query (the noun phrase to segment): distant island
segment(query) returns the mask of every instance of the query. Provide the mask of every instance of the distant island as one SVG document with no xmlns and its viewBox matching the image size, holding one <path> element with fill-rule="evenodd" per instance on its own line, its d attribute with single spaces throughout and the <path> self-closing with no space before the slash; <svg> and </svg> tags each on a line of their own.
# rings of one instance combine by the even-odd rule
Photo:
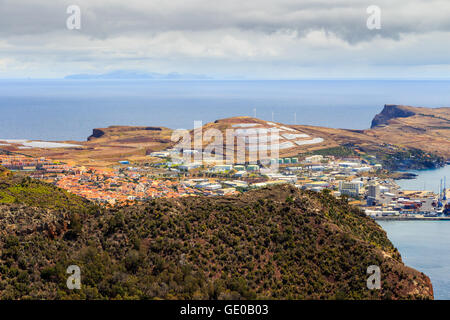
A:
<svg viewBox="0 0 450 320">
<path fill-rule="evenodd" d="M 148 72 L 128 70 L 117 70 L 106 73 L 100 74 L 78 74 L 68 75 L 63 79 L 76 80 L 204 80 L 213 79 L 210 77 L 205 75 L 177 73 L 175 72 L 165 74 L 152 72 Z"/>
</svg>

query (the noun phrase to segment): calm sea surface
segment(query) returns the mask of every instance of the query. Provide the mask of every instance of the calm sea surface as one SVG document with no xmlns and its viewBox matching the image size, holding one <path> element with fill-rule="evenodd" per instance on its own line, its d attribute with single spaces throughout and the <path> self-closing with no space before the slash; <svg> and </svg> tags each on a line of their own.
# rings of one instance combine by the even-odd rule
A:
<svg viewBox="0 0 450 320">
<path fill-rule="evenodd" d="M 377 221 L 387 233 L 390 240 L 399 251 L 405 264 L 418 270 L 430 277 L 434 289 L 435 299 L 450 299 L 450 221 Z"/>
<path fill-rule="evenodd" d="M 130 80 L 123 81 L 107 80 L 0 80 L 0 139 L 85 140 L 91 133 L 93 128 L 103 127 L 111 125 L 147 125 L 164 126 L 172 128 L 192 128 L 194 119 L 207 122 L 226 117 L 252 115 L 254 107 L 259 118 L 271 120 L 273 111 L 275 121 L 286 123 L 294 123 L 294 113 L 298 114 L 296 123 L 344 128 L 361 129 L 368 128 L 374 115 L 381 111 L 384 104 L 402 104 L 433 107 L 450 106 L 450 81 L 164 81 Z"/>
<path fill-rule="evenodd" d="M 447 183 L 447 187 L 450 187 L 450 165 L 445 166 L 445 167 L 433 170 L 415 170 L 407 171 L 418 174 L 417 179 L 411 179 L 397 180 L 396 183 L 404 190 L 429 190 L 438 193 L 440 188 L 440 180 L 446 177 Z"/>
</svg>

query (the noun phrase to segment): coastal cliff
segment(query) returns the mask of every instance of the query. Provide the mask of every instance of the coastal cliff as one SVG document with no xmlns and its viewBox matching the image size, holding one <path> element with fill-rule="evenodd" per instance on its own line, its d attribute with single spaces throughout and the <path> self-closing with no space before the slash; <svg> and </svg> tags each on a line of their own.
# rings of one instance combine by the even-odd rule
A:
<svg viewBox="0 0 450 320">
<path fill-rule="evenodd" d="M 88 141 L 90 141 L 96 138 L 99 138 L 105 135 L 105 131 L 101 129 L 93 129 L 93 131 L 92 135 L 87 138 Z"/>
<path fill-rule="evenodd" d="M 441 165 L 446 159 L 450 159 L 450 108 L 446 107 L 436 108 L 429 108 L 394 105 L 386 105 L 380 114 L 375 116 L 372 122 L 372 129 L 365 130 L 365 134 L 368 138 L 372 137 L 380 142 L 399 147 L 407 148 L 408 152 L 418 150 L 430 154 L 430 160 L 432 156 L 437 156 L 442 159 L 438 161 Z M 409 160 L 414 162 L 414 157 Z"/>
<path fill-rule="evenodd" d="M 147 126 L 143 127 L 137 126 L 136 127 L 130 126 L 111 126 L 107 128 L 97 128 L 93 129 L 93 131 L 92 135 L 87 138 L 88 142 L 102 137 L 106 135 L 109 136 L 123 135 L 135 132 L 142 131 L 156 131 L 158 132 L 163 130 L 163 128 L 159 127 L 155 127 Z"/>
<path fill-rule="evenodd" d="M 411 109 L 405 106 L 395 105 L 385 105 L 381 113 L 377 114 L 372 121 L 371 128 L 373 128 L 382 125 L 387 125 L 391 119 L 396 118 L 404 118 L 412 116 L 416 115 L 415 114 Z"/>
</svg>

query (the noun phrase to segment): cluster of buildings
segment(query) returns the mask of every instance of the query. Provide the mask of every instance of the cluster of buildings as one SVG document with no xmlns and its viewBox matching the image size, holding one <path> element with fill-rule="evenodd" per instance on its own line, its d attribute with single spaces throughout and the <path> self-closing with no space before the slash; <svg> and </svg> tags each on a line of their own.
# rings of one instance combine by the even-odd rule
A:
<svg viewBox="0 0 450 320">
<path fill-rule="evenodd" d="M 121 161 L 114 168 L 102 169 L 73 166 L 43 158 L 34 158 L 21 155 L 0 155 L 0 164 L 11 170 L 23 171 L 32 177 L 45 180 L 73 193 L 99 203 L 114 205 L 134 201 L 143 201 L 158 197 L 177 197 L 203 195 L 212 196 L 227 196 L 248 190 L 272 185 L 288 183 L 302 189 L 317 191 L 329 189 L 335 197 L 345 196 L 371 216 L 377 218 L 414 216 L 423 217 L 443 215 L 445 207 L 442 196 L 426 191 L 401 191 L 393 179 L 381 179 L 376 175 L 383 167 L 376 162 L 358 157 L 344 157 L 313 155 L 301 158 L 295 157 L 272 159 L 271 163 L 276 162 L 279 168 L 275 171 L 259 163 L 226 164 L 205 161 L 187 163 L 171 158 L 170 150 L 150 154 L 152 158 L 160 158 L 149 165 L 131 164 L 126 160 Z"/>
<path fill-rule="evenodd" d="M 383 167 L 378 164 L 371 165 L 357 157 L 339 159 L 333 156 L 312 155 L 303 159 L 296 157 L 288 157 L 277 159 L 271 159 L 267 165 L 263 165 L 259 162 L 255 163 L 230 164 L 201 162 L 183 162 L 183 159 L 172 158 L 170 151 L 152 153 L 150 156 L 165 159 L 154 166 L 162 167 L 181 176 L 187 176 L 195 174 L 212 174 L 220 179 L 221 175 L 223 179 L 214 185 L 219 188 L 218 184 L 229 184 L 229 178 L 233 178 L 235 182 L 242 181 L 246 185 L 239 185 L 239 189 L 248 189 L 262 187 L 275 184 L 290 183 L 300 188 L 318 191 L 325 189 L 333 189 L 336 195 L 344 194 L 358 198 L 363 189 L 365 181 L 357 178 L 360 174 L 375 172 Z M 270 164 L 278 163 L 278 170 L 272 170 Z M 258 181 L 249 182 L 256 179 Z"/>
<path fill-rule="evenodd" d="M 33 172 L 37 171 L 46 172 L 57 172 L 61 173 L 66 171 L 70 169 L 70 167 L 60 162 L 47 159 L 43 157 L 36 158 L 24 155 L 18 154 L 0 154 L 0 165 L 12 171 L 26 171 Z"/>
<path fill-rule="evenodd" d="M 375 182 L 369 186 L 369 189 L 364 207 L 366 214 L 379 219 L 422 219 L 431 218 L 447 219 L 450 215 L 450 202 L 447 200 L 449 191 L 443 188 L 439 194 L 429 191 L 424 190 L 420 191 L 415 191 L 401 190 L 397 188 L 392 191 L 388 190 L 381 184 Z"/>
<path fill-rule="evenodd" d="M 439 205 L 440 201 L 439 196 L 430 191 L 405 191 L 400 189 L 393 179 L 380 179 L 377 174 L 383 167 L 372 157 L 344 157 L 313 155 L 301 159 L 295 157 L 276 159 L 271 159 L 272 164 L 275 160 L 279 165 L 278 171 L 274 172 L 259 164 L 238 164 L 234 165 L 222 164 L 206 165 L 200 162 L 187 164 L 174 162 L 168 159 L 170 153 L 162 154 L 167 160 L 164 164 L 166 168 L 185 175 L 193 171 L 197 172 L 212 173 L 217 176 L 224 175 L 223 179 L 207 184 L 204 180 L 203 184 L 191 185 L 195 188 L 223 189 L 228 186 L 240 191 L 277 184 L 290 183 L 301 189 L 313 190 L 318 192 L 327 189 L 331 190 L 332 194 L 337 197 L 347 196 L 353 205 L 358 206 L 369 215 L 375 218 L 398 217 L 413 217 L 417 218 L 439 216 L 446 212 L 441 209 L 446 206 Z M 251 183 L 249 177 L 259 177 L 260 181 Z M 151 155 L 158 157 L 162 155 L 156 153 Z M 235 179 L 230 182 L 229 177 Z"/>
<path fill-rule="evenodd" d="M 153 180 L 142 174 L 134 170 L 123 170 L 119 171 L 109 170 L 103 170 L 90 168 L 85 171 L 61 175 L 54 178 L 54 182 L 57 186 L 98 203 L 114 205 L 128 202 L 129 201 L 142 201 L 157 197 L 174 197 L 185 196 L 195 194 L 195 190 L 189 187 L 184 186 L 175 181 L 166 179 L 162 180 L 157 179 Z"/>
</svg>

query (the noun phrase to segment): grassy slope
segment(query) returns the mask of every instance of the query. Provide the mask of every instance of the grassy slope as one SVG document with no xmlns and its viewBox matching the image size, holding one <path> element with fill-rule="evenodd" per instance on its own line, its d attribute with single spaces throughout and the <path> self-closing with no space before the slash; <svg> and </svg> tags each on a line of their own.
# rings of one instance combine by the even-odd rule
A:
<svg viewBox="0 0 450 320">
<path fill-rule="evenodd" d="M 20 203 L 25 204 L 31 207 L 37 207 L 51 209 L 82 210 L 89 202 L 79 197 L 73 195 L 52 185 L 32 179 L 26 177 L 22 177 L 8 173 L 5 169 L 0 169 L 0 204 L 7 204 Z"/>
</svg>

